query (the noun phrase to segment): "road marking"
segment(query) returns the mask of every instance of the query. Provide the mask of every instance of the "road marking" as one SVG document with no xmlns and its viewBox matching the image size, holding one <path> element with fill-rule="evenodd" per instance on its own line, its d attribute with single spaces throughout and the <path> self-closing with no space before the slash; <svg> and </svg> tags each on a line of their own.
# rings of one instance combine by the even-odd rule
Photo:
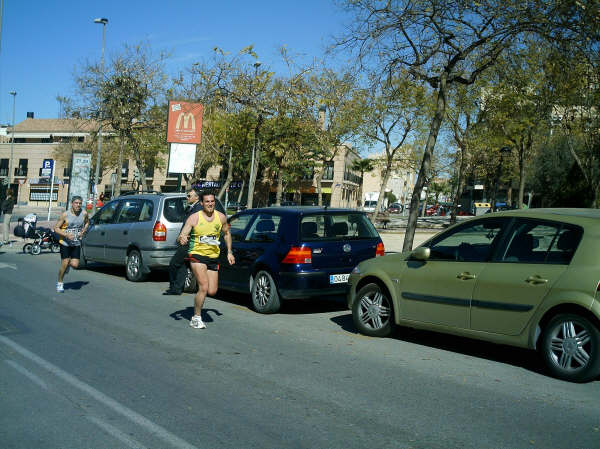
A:
<svg viewBox="0 0 600 449">
<path fill-rule="evenodd" d="M 197 449 L 196 447 L 168 431 L 162 427 L 123 405 L 70 374 L 40 357 L 6 337 L 0 335 L 0 342 L 10 347 L 21 355 L 35 363 L 74 387 L 86 393 L 109 408 L 125 417 L 176 448 Z"/>
<path fill-rule="evenodd" d="M 104 421 L 99 418 L 92 416 L 86 416 L 86 418 L 104 430 L 115 438 L 129 447 L 133 449 L 147 449 L 142 444 L 131 438 L 123 432 L 118 429 L 110 424 Z"/>
<path fill-rule="evenodd" d="M 17 270 L 17 268 L 16 264 L 2 263 L 0 263 L 0 268 L 9 268 L 15 270 Z"/>
<path fill-rule="evenodd" d="M 5 360 L 6 363 L 25 376 L 34 383 L 41 387 L 42 389 L 49 390 L 49 389 L 45 381 L 16 362 L 9 360 Z"/>
</svg>

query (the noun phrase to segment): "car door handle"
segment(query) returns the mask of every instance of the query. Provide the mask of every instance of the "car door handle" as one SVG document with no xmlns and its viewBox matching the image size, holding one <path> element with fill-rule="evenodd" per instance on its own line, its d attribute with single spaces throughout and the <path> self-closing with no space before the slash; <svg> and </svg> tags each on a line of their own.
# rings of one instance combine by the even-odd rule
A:
<svg viewBox="0 0 600 449">
<path fill-rule="evenodd" d="M 457 275 L 458 280 L 459 279 L 464 280 L 471 280 L 476 278 L 476 275 L 468 272 L 464 272 Z"/>
<path fill-rule="evenodd" d="M 101 234 L 99 235 L 104 236 L 105 234 L 105 232 L 103 231 L 99 233 Z"/>
<path fill-rule="evenodd" d="M 127 235 L 128 233 L 128 231 L 126 230 L 122 232 L 124 233 L 122 234 Z"/>
<path fill-rule="evenodd" d="M 534 275 L 536 276 L 531 276 L 526 279 L 525 282 L 532 284 L 544 284 L 548 282 L 548 279 L 541 278 L 540 276 Z"/>
</svg>

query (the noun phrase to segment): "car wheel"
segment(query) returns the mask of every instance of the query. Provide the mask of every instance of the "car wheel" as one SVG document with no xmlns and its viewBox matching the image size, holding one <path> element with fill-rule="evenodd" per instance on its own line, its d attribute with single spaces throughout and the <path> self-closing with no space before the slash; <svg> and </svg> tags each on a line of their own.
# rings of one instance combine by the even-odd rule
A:
<svg viewBox="0 0 600 449">
<path fill-rule="evenodd" d="M 540 350 L 544 361 L 548 369 L 554 377 L 573 382 L 585 382 L 595 379 L 600 373 L 600 330 L 585 317 L 575 314 L 561 314 L 552 318 L 544 330 L 541 340 Z"/>
<path fill-rule="evenodd" d="M 56 253 L 60 251 L 60 244 L 58 243 L 52 243 L 50 248 L 52 253 Z"/>
<path fill-rule="evenodd" d="M 257 312 L 266 314 L 271 313 L 275 313 L 279 311 L 281 306 L 280 300 L 276 285 L 271 275 L 267 271 L 261 270 L 255 276 L 252 285 L 251 294 L 253 306 Z"/>
<path fill-rule="evenodd" d="M 143 272 L 143 266 L 142 259 L 141 255 L 139 251 L 134 249 L 129 252 L 127 256 L 126 263 L 126 276 L 128 280 L 134 282 L 138 282 L 144 280 L 145 276 Z"/>
<path fill-rule="evenodd" d="M 184 283 L 184 292 L 191 293 L 195 293 L 199 290 L 198 289 L 197 281 L 192 271 L 188 266 L 187 268 L 186 277 Z"/>
<path fill-rule="evenodd" d="M 391 335 L 394 327 L 392 302 L 387 293 L 383 291 L 379 285 L 372 283 L 361 288 L 356 297 L 353 304 L 352 313 L 354 323 L 359 332 L 365 335 L 376 337 L 386 337 Z"/>
<path fill-rule="evenodd" d="M 39 255 L 41 252 L 41 246 L 38 244 L 33 244 L 31 248 L 31 253 L 34 255 Z"/>
<path fill-rule="evenodd" d="M 26 243 L 25 245 L 24 243 L 23 250 L 22 248 L 23 253 L 27 254 L 31 254 L 32 244 L 33 243 Z"/>
</svg>

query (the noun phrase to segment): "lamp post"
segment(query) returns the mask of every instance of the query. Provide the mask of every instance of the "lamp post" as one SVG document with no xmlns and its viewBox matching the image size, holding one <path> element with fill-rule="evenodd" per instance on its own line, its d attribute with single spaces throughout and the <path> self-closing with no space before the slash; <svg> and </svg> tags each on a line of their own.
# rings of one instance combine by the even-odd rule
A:
<svg viewBox="0 0 600 449">
<path fill-rule="evenodd" d="M 258 138 L 255 134 L 252 151 L 251 158 L 251 164 L 250 177 L 248 189 L 247 207 L 252 208 L 253 203 L 253 199 L 255 180 L 254 170 L 255 166 L 255 154 L 257 143 Z M 255 69 L 255 74 L 254 79 L 256 79 L 258 69 L 262 63 L 260 61 L 256 61 L 253 65 Z M 260 126 L 260 112 L 256 130 Z"/>
<path fill-rule="evenodd" d="M 103 103 L 101 100 L 100 107 L 100 112 L 99 117 L 100 121 L 98 135 L 98 141 L 97 156 L 94 179 L 94 195 L 92 195 L 93 199 L 93 213 L 95 214 L 97 207 L 96 197 L 98 194 L 98 186 L 99 180 L 101 159 L 102 141 Z M 104 64 L 105 42 L 105 31 L 108 20 L 107 18 L 94 18 L 94 23 L 102 24 L 102 52 L 101 63 L 102 81 L 104 81 Z"/>
<path fill-rule="evenodd" d="M 13 103 L 12 120 L 11 143 L 10 151 L 9 170 L 9 185 L 13 184 L 14 176 L 13 162 L 14 146 L 15 119 L 16 96 L 17 92 L 16 91 L 12 91 L 8 93 L 13 96 Z"/>
<path fill-rule="evenodd" d="M 496 200 L 498 189 L 498 185 L 500 181 L 501 172 L 504 158 L 505 154 L 510 153 L 512 149 L 509 147 L 501 147 L 500 150 L 500 158 L 497 169 L 496 175 L 496 179 L 492 201 L 493 201 L 492 205 L 492 211 L 496 212 Z"/>
</svg>

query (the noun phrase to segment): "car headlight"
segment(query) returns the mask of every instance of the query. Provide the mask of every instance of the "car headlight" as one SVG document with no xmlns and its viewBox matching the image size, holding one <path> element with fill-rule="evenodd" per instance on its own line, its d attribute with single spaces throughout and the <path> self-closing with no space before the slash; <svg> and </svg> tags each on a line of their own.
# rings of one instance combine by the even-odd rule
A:
<svg viewBox="0 0 600 449">
<path fill-rule="evenodd" d="M 360 274 L 360 269 L 358 265 L 356 266 L 355 266 L 351 272 L 351 274 Z"/>
</svg>

